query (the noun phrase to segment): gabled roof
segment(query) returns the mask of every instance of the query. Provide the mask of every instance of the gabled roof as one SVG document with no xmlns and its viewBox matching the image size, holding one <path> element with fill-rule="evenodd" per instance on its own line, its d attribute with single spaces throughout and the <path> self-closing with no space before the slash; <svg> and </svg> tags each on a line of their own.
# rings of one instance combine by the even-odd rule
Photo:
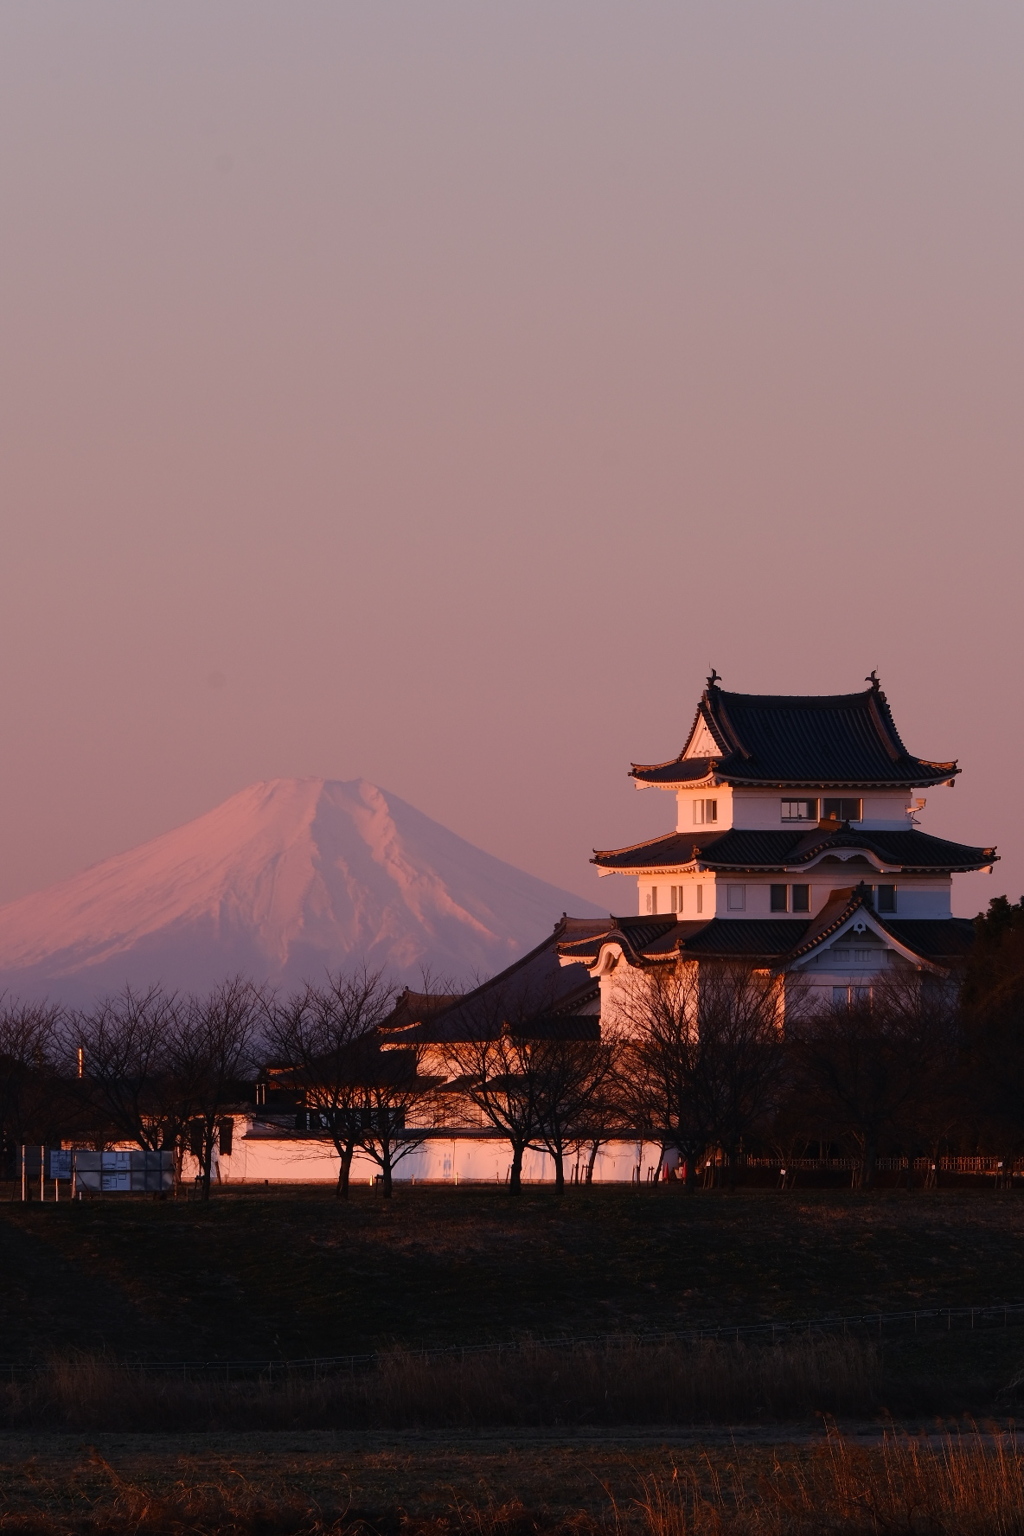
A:
<svg viewBox="0 0 1024 1536">
<path fill-rule="evenodd" d="M 914 829 L 885 831 L 856 828 L 847 823 L 820 824 L 809 830 L 784 830 L 730 829 L 720 832 L 675 832 L 622 849 L 597 851 L 591 862 L 604 869 L 629 872 L 657 868 L 695 867 L 721 872 L 761 872 L 806 869 L 829 855 L 849 856 L 862 852 L 886 870 L 904 872 L 961 872 L 985 868 L 998 858 L 994 849 L 958 844 Z"/>
<path fill-rule="evenodd" d="M 576 1016 L 598 1000 L 598 987 L 592 980 L 561 967 L 558 947 L 603 931 L 608 925 L 607 920 L 577 919 L 562 915 L 551 934 L 531 951 L 442 1010 L 397 1031 L 390 1037 L 397 1043 L 438 1044 L 497 1037 L 508 1024 L 521 1029 L 532 1022 L 557 1016 Z"/>
<path fill-rule="evenodd" d="M 947 781 L 960 772 L 955 761 L 939 762 L 921 759 L 907 752 L 896 729 L 886 697 L 875 680 L 866 691 L 842 695 L 808 696 L 755 695 L 727 692 L 719 688 L 713 676 L 701 699 L 686 745 L 676 759 L 662 764 L 632 766 L 631 775 L 642 784 L 675 785 L 700 781 L 713 772 L 719 782 L 794 788 L 921 787 Z M 708 734 L 722 746 L 718 759 L 705 754 Z M 700 755 L 687 756 L 690 743 L 699 744 Z"/>
<path fill-rule="evenodd" d="M 855 919 L 862 918 L 859 927 L 867 926 L 913 961 L 946 967 L 963 959 L 973 942 L 974 926 L 969 919 L 897 920 L 879 914 L 874 908 L 871 887 L 861 882 L 856 887 L 833 890 L 828 903 L 817 915 L 791 953 L 790 961 L 799 960 L 842 934 L 843 928 L 851 928 Z"/>
<path fill-rule="evenodd" d="M 603 946 L 616 943 L 632 964 L 642 967 L 688 959 L 745 960 L 784 968 L 832 940 L 863 909 L 871 926 L 911 959 L 930 965 L 949 966 L 964 958 L 973 939 L 973 924 L 968 919 L 900 920 L 880 916 L 873 908 L 870 887 L 862 884 L 833 891 L 828 904 L 811 920 L 718 918 L 696 921 L 613 918 L 602 934 L 558 946 L 563 963 L 579 962 L 595 968 Z"/>
<path fill-rule="evenodd" d="M 558 1040 L 600 1041 L 600 1016 L 577 1014 L 538 1015 L 509 1032 L 519 1039 L 531 1041 Z"/>
</svg>

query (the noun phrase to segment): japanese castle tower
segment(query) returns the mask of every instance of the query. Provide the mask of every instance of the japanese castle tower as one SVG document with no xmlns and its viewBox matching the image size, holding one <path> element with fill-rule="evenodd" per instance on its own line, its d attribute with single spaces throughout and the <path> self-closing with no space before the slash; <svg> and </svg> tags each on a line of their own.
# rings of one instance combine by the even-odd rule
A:
<svg viewBox="0 0 1024 1536">
<path fill-rule="evenodd" d="M 624 964 L 633 974 L 692 961 L 732 959 L 797 974 L 827 1001 L 857 997 L 877 973 L 892 965 L 947 975 L 971 942 L 973 924 L 950 914 L 952 874 L 991 868 L 996 850 L 962 845 L 919 831 L 914 817 L 926 804 L 914 791 L 955 782 L 957 763 L 923 760 L 906 751 L 874 672 L 864 692 L 823 696 L 772 696 L 725 692 L 712 672 L 681 754 L 670 762 L 631 767 L 638 788 L 652 787 L 676 796 L 675 830 L 628 848 L 596 851 L 593 861 L 602 873 L 623 872 L 637 875 L 639 915 L 617 919 L 595 935 L 558 944 L 561 965 L 584 964 L 601 986 L 601 1012 L 609 1017 Z"/>
</svg>

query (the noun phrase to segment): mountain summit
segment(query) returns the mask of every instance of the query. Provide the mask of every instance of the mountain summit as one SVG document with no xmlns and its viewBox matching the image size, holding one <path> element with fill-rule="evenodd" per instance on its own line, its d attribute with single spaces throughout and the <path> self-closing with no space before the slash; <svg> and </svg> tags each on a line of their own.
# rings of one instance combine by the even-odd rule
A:
<svg viewBox="0 0 1024 1536">
<path fill-rule="evenodd" d="M 108 859 L 73 877 L 0 908 L 0 985 L 19 994 L 85 1001 L 126 984 L 201 989 L 235 972 L 288 985 L 352 963 L 383 967 L 402 981 L 415 982 L 423 966 L 437 977 L 458 982 L 493 973 L 540 940 L 564 909 L 588 917 L 599 909 L 476 848 L 397 797 L 363 780 L 344 782 L 302 777 L 252 784 L 208 813 L 137 848 Z"/>
</svg>

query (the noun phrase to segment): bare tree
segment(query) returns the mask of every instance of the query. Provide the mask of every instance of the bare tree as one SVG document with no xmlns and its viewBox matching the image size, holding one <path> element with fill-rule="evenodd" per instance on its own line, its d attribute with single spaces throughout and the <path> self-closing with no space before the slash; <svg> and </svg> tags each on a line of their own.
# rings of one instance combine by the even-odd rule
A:
<svg viewBox="0 0 1024 1536">
<path fill-rule="evenodd" d="M 56 1006 L 25 1002 L 15 999 L 0 999 L 0 1148 L 9 1152 L 27 1141 L 46 1142 L 57 1138 L 66 1109 L 66 1100 L 59 1074 L 61 1013 Z"/>
<path fill-rule="evenodd" d="M 648 974 L 623 996 L 622 1009 L 626 1037 L 619 1058 L 621 1092 L 627 1109 L 627 1116 L 638 1134 L 659 1143 L 663 1150 L 674 1149 L 684 1165 L 687 1189 L 694 1188 L 696 1163 L 707 1148 L 709 1132 L 703 1118 L 705 1106 L 700 1091 L 701 1044 L 698 1028 L 698 990 L 695 965 L 666 967 Z"/>
<path fill-rule="evenodd" d="M 905 1134 L 936 1092 L 937 1076 L 949 1060 L 956 999 L 947 988 L 927 985 L 930 979 L 915 971 L 894 970 L 881 975 L 853 1001 L 824 1006 L 809 1014 L 789 1031 L 798 1068 L 834 1124 L 855 1146 L 860 1156 L 860 1184 L 864 1189 L 873 1187 L 878 1157 L 886 1142 Z"/>
<path fill-rule="evenodd" d="M 638 1130 L 677 1152 L 685 1167 L 687 1187 L 693 1189 L 696 1163 L 710 1146 L 722 1149 L 731 1173 L 742 1141 L 766 1126 L 782 1078 L 784 983 L 782 976 L 749 964 L 705 961 L 700 964 L 678 965 L 650 972 L 625 994 L 622 1006 L 626 1040 L 622 1055 L 624 1092 Z"/>
<path fill-rule="evenodd" d="M 392 1198 L 395 1167 L 423 1145 L 432 1126 L 425 1118 L 436 1111 L 438 1080 L 421 1074 L 423 1047 L 419 1043 L 380 1049 L 368 1064 L 367 1077 L 359 1092 L 359 1149 L 380 1168 L 382 1192 L 385 1198 Z"/>
<path fill-rule="evenodd" d="M 524 1154 L 540 1135 L 536 1079 L 529 1069 L 529 1043 L 521 1036 L 511 1035 L 502 1024 L 497 1035 L 447 1042 L 443 1048 L 446 1065 L 462 1097 L 476 1108 L 484 1120 L 508 1140 L 512 1154 L 509 1175 L 509 1189 L 511 1194 L 521 1194 Z"/>
<path fill-rule="evenodd" d="M 554 1160 L 556 1194 L 565 1192 L 565 1156 L 586 1141 L 600 1137 L 600 1119 L 614 1075 L 614 1051 L 610 1043 L 573 1037 L 576 1020 L 554 1018 L 527 1026 L 528 1034 L 523 1038 L 525 1071 L 536 1105 L 537 1135 L 540 1144 Z"/>
<path fill-rule="evenodd" d="M 552 1001 L 551 985 L 515 975 L 500 985 L 483 987 L 442 1022 L 441 1054 L 457 1094 L 476 1109 L 481 1118 L 510 1143 L 509 1193 L 521 1194 L 525 1150 L 538 1143 L 540 1132 L 537 1076 L 530 1071 L 529 1025 Z"/>
<path fill-rule="evenodd" d="M 525 1153 L 531 1146 L 549 1151 L 554 1159 L 556 1187 L 564 1189 L 566 1155 L 589 1141 L 593 1160 L 612 1113 L 610 1052 L 602 1045 L 597 1017 L 585 1020 L 557 1011 L 563 997 L 552 977 L 512 974 L 499 985 L 483 986 L 440 1020 L 440 1050 L 454 1090 L 510 1145 L 509 1193 L 520 1194 Z"/>
<path fill-rule="evenodd" d="M 118 996 L 104 1000 L 93 1010 L 73 1013 L 68 1019 L 68 1041 L 77 1058 L 79 1087 L 87 1109 L 109 1124 L 119 1138 L 135 1142 L 146 1151 L 172 1148 L 179 1142 L 182 1131 L 168 1050 L 177 1027 L 177 999 L 156 986 L 142 993 L 127 987 Z"/>
<path fill-rule="evenodd" d="M 166 1059 L 172 1083 L 178 1124 L 189 1125 L 192 1137 L 192 1150 L 199 1164 L 199 1183 L 203 1200 L 209 1200 L 214 1150 L 218 1139 L 220 1121 L 227 1108 L 246 1091 L 245 1080 L 254 1068 L 254 1052 L 259 1024 L 266 1012 L 260 993 L 253 984 L 238 977 L 221 985 L 206 997 L 190 997 L 175 1009 L 166 1044 Z"/>
<path fill-rule="evenodd" d="M 283 1004 L 274 1000 L 268 1007 L 268 1044 L 285 1069 L 279 1080 L 300 1090 L 311 1130 L 317 1127 L 329 1136 L 340 1158 L 336 1194 L 341 1198 L 348 1197 L 352 1159 L 362 1142 L 368 1110 L 367 1095 L 372 1078 L 381 1068 L 380 1044 L 376 1033 L 391 1013 L 395 994 L 380 972 L 363 971 L 336 975 L 323 987 L 308 986 Z M 385 1070 L 394 1070 L 390 1061 Z"/>
<path fill-rule="evenodd" d="M 734 1182 L 737 1156 L 745 1141 L 766 1131 L 783 1081 L 785 1062 L 783 1035 L 786 983 L 783 974 L 747 963 L 717 962 L 703 965 L 699 973 L 697 1070 L 695 1084 L 698 1122 L 705 1127 L 709 1140 L 722 1148 L 730 1185 Z M 795 997 L 790 999 L 790 1023 L 793 1023 Z"/>
</svg>

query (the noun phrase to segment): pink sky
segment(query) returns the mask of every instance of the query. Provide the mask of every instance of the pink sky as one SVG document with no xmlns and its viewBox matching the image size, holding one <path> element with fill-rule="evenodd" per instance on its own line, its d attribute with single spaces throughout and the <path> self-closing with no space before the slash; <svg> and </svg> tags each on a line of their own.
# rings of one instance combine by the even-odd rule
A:
<svg viewBox="0 0 1024 1536">
<path fill-rule="evenodd" d="M 1002 847 L 996 875 L 958 878 L 959 912 L 1024 886 L 1020 684 L 1024 357 L 1024 7 L 1008 3 L 575 0 L 364 0 L 191 0 L 10 0 L 0 11 L 0 273 L 2 288 L 0 899 L 11 899 L 197 815 L 250 781 L 282 775 L 367 776 L 494 854 L 621 911 L 635 902 L 624 881 L 596 882 L 589 849 L 629 842 L 671 826 L 671 799 L 631 789 L 626 768 L 679 750 L 711 662 L 738 691 L 850 691 L 876 666 L 910 750 L 964 765 L 956 791 L 930 791 L 925 830 Z"/>
</svg>

